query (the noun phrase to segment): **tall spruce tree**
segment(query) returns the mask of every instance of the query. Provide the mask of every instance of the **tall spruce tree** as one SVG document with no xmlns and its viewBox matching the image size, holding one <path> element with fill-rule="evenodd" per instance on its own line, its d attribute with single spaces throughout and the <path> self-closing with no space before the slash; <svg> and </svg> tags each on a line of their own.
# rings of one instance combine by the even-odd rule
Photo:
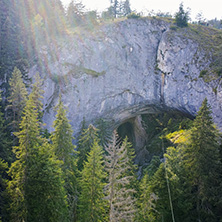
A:
<svg viewBox="0 0 222 222">
<path fill-rule="evenodd" d="M 67 9 L 67 20 L 70 27 L 74 28 L 78 26 L 83 24 L 84 22 L 84 10 L 85 6 L 80 2 L 72 0 L 69 5 Z"/>
<path fill-rule="evenodd" d="M 66 204 L 60 165 L 61 164 L 55 157 L 50 146 L 40 135 L 40 124 L 38 118 L 38 113 L 33 93 L 31 93 L 24 109 L 24 114 L 20 126 L 20 131 L 14 134 L 19 138 L 19 145 L 12 149 L 16 156 L 16 161 L 10 166 L 9 173 L 11 179 L 8 183 L 8 192 L 11 200 L 10 209 L 11 216 L 10 221 L 66 221 Z"/>
<path fill-rule="evenodd" d="M 62 166 L 63 178 L 66 180 L 64 185 L 67 193 L 67 199 L 69 206 L 69 215 L 70 221 L 74 221 L 76 217 L 77 197 L 77 181 L 76 177 L 78 173 L 77 171 L 76 154 L 75 147 L 72 142 L 73 138 L 74 139 L 72 135 L 73 133 L 70 123 L 66 116 L 66 111 L 63 104 L 61 98 L 60 94 L 58 105 L 56 106 L 57 114 L 53 126 L 55 130 L 51 135 L 52 145 L 55 153 L 58 159 L 62 161 Z"/>
<path fill-rule="evenodd" d="M 24 51 L 21 50 L 20 27 L 21 24 L 18 23 L 19 17 L 18 12 L 15 6 L 15 1 L 11 0 L 1 0 L 0 3 L 0 9 L 1 7 L 0 14 L 0 56 L 0 78 L 5 84 L 2 85 L 7 96 L 8 94 L 8 81 L 15 66 L 19 67 L 20 70 L 23 71 L 22 69 L 26 66 L 25 62 Z"/>
<path fill-rule="evenodd" d="M 63 173 L 61 168 L 62 162 L 58 160 L 54 154 L 53 149 L 49 143 L 45 141 L 45 143 L 35 146 L 30 154 L 30 160 L 27 164 L 27 172 L 28 174 L 25 185 L 25 200 L 27 207 L 27 212 L 26 221 L 34 221 L 32 222 L 42 221 L 49 222 L 60 221 L 69 222 L 68 215 L 66 197 L 66 193 L 64 187 Z"/>
<path fill-rule="evenodd" d="M 84 161 L 86 161 L 87 155 L 89 153 L 90 149 L 90 146 L 91 148 L 93 144 L 95 139 L 98 139 L 98 130 L 99 129 L 95 128 L 91 123 L 87 129 L 83 129 L 79 138 L 78 143 L 78 160 L 77 165 L 79 170 L 82 170 Z"/>
<path fill-rule="evenodd" d="M 73 157 L 74 153 L 75 153 L 74 149 L 75 147 L 72 142 L 72 140 L 74 139 L 73 135 L 72 137 L 73 131 L 70 124 L 68 119 L 67 118 L 66 110 L 63 104 L 61 99 L 61 95 L 60 94 L 58 104 L 55 108 L 55 110 L 57 110 L 56 118 L 53 124 L 55 131 L 52 132 L 51 140 L 52 140 L 53 145 L 56 156 L 57 154 L 58 159 L 63 161 L 64 163 L 64 170 L 72 167 Z"/>
<path fill-rule="evenodd" d="M 8 163 L 10 163 L 12 162 L 11 145 L 9 141 L 6 131 L 5 121 L 3 115 L 1 108 L 2 109 L 1 104 L 0 106 L 0 192 L 1 190 L 0 195 L 0 221 L 2 220 L 3 222 L 6 221 L 8 216 L 6 212 L 7 205 L 6 190 L 7 184 L 6 182 L 8 178 L 7 172 L 6 172 L 8 168 Z M 1 101 L 1 89 L 0 91 L 0 103 Z"/>
<path fill-rule="evenodd" d="M 0 158 L 8 162 L 11 162 L 12 160 L 11 146 L 10 142 L 9 137 L 7 134 L 7 128 L 5 124 L 5 120 L 3 114 L 1 104 L 0 106 Z M 1 94 L 1 89 L 0 91 L 0 104 L 2 99 Z"/>
<path fill-rule="evenodd" d="M 40 77 L 39 73 L 35 73 L 37 74 L 34 77 L 34 82 L 32 86 L 32 98 L 36 108 L 38 115 L 38 119 L 41 120 L 43 113 L 41 112 L 43 108 L 42 100 L 43 98 L 44 90 L 42 88 L 43 82 L 42 84 L 42 79 Z"/>
<path fill-rule="evenodd" d="M 115 18 L 117 18 L 117 17 L 119 13 L 119 8 L 120 4 L 118 0 L 110 0 L 110 4 L 111 4 L 110 8 L 112 12 L 112 16 Z"/>
<path fill-rule="evenodd" d="M 154 174 L 148 172 L 149 179 L 148 177 L 146 189 L 147 195 L 151 197 L 152 206 L 156 206 L 149 212 L 149 216 L 151 216 L 156 219 L 153 221 L 162 221 L 160 220 L 169 221 L 194 221 L 190 214 L 192 207 L 191 197 L 192 197 L 190 184 L 187 180 L 187 174 L 184 167 L 183 162 L 184 157 L 182 147 L 178 147 L 176 148 L 172 147 L 168 147 L 166 152 L 164 155 L 164 164 L 162 162 Z M 146 200 L 142 199 L 143 203 L 144 204 Z M 145 205 L 141 205 L 143 210 Z M 157 198 L 152 198 L 154 196 Z"/>
<path fill-rule="evenodd" d="M 123 16 L 125 16 L 129 15 L 132 11 L 131 9 L 129 0 L 125 0 L 123 3 L 123 10 L 122 8 L 123 12 Z"/>
<path fill-rule="evenodd" d="M 160 163 L 160 159 L 158 156 L 154 156 L 146 169 L 143 177 L 140 182 L 139 187 L 139 193 L 140 195 L 138 199 L 138 204 L 139 212 L 138 210 L 137 220 L 142 222 L 149 221 L 157 221 L 156 210 L 156 203 L 159 198 L 158 197 L 151 189 L 150 183 L 151 179 L 155 173 L 158 169 L 161 162 Z"/>
<path fill-rule="evenodd" d="M 107 145 L 110 140 L 112 135 L 112 131 L 111 131 L 109 122 L 108 122 L 103 119 L 98 119 L 95 123 L 96 127 L 98 130 L 98 137 L 100 141 L 99 144 L 103 147 Z"/>
<path fill-rule="evenodd" d="M 128 173 L 134 170 L 131 165 L 130 161 L 131 161 L 132 157 L 128 151 L 129 147 L 129 143 L 127 142 L 127 138 L 122 142 L 119 140 L 116 132 L 113 133 L 112 141 L 105 149 L 107 153 L 106 160 L 105 165 L 106 163 L 106 169 L 108 173 L 107 196 L 106 198 L 109 200 L 109 221 L 113 222 L 122 221 L 133 221 L 135 217 L 136 210 L 135 197 L 136 190 L 132 188 L 134 177 Z"/>
<path fill-rule="evenodd" d="M 138 205 L 139 211 L 137 216 L 137 220 L 141 222 L 151 221 L 152 222 L 157 221 L 156 210 L 156 202 L 158 199 L 157 195 L 151 191 L 149 184 L 149 182 L 150 178 L 148 174 L 145 174 L 141 181 L 140 186 L 140 196 L 138 201 Z"/>
<path fill-rule="evenodd" d="M 22 220 L 26 221 L 27 213 L 27 206 L 25 198 L 25 188 L 27 180 L 27 162 L 32 160 L 29 159 L 31 150 L 36 147 L 40 140 L 39 133 L 39 124 L 37 120 L 37 113 L 34 106 L 31 95 L 30 95 L 24 110 L 24 115 L 22 119 L 20 131 L 16 135 L 19 139 L 19 146 L 13 148 L 13 152 L 15 153 L 17 160 L 10 166 L 9 174 L 13 180 L 9 181 L 8 190 L 12 200 L 11 207 L 11 220 L 14 221 L 19 220 L 17 221 L 22 221 Z"/>
<path fill-rule="evenodd" d="M 91 222 L 96 221 L 107 221 L 107 217 L 106 212 L 107 202 L 104 198 L 104 188 L 105 184 L 104 181 L 106 177 L 106 172 L 105 174 L 104 167 L 103 152 L 102 147 L 98 144 L 98 140 L 95 138 L 92 145 L 91 149 L 88 155 L 87 154 L 87 159 L 84 163 L 84 167 L 81 173 L 81 178 L 80 183 L 81 191 L 79 209 L 80 207 L 80 214 L 79 221 L 87 221 Z"/>
<path fill-rule="evenodd" d="M 214 125 L 211 114 L 211 110 L 206 98 L 204 100 L 199 110 L 191 130 L 190 143 L 191 144 L 187 146 L 186 151 L 187 158 L 185 162 L 187 168 L 193 189 L 193 200 L 196 205 L 197 217 L 199 221 L 217 221 L 220 216 L 217 212 L 221 212 L 221 201 L 222 197 L 221 190 L 222 189 L 221 184 L 222 167 L 220 157 L 219 131 Z"/>
<path fill-rule="evenodd" d="M 9 114 L 11 118 L 12 131 L 16 133 L 19 129 L 19 125 L 21 120 L 23 110 L 26 104 L 28 94 L 24 83 L 22 77 L 20 70 L 15 67 L 13 73 L 12 72 L 12 77 L 9 81 L 10 89 L 10 95 L 8 98 L 9 105 L 6 108 L 11 110 L 11 114 Z"/>
<path fill-rule="evenodd" d="M 8 168 L 8 164 L 0 157 L 0 192 L 0 221 L 4 222 L 7 221 L 8 221 L 7 207 L 8 199 L 6 191 L 7 185 L 7 181 L 8 177 L 7 172 Z"/>
</svg>

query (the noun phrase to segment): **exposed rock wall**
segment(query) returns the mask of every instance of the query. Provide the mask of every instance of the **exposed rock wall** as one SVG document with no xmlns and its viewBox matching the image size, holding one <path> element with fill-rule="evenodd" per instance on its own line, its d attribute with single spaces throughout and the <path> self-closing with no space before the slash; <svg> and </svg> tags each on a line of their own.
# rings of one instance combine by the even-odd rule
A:
<svg viewBox="0 0 222 222">
<path fill-rule="evenodd" d="M 42 66 L 40 73 L 44 80 L 44 87 L 45 92 L 44 103 L 45 107 L 44 120 L 50 129 L 55 115 L 53 108 L 57 102 L 59 92 L 62 92 L 62 98 L 69 111 L 68 117 L 76 133 L 79 129 L 84 116 L 87 123 L 99 118 L 109 119 L 113 123 L 113 127 L 117 126 L 128 119 L 143 113 L 151 113 L 171 109 L 176 109 L 194 116 L 201 104 L 203 99 L 207 97 L 212 107 L 214 120 L 219 127 L 222 128 L 222 91 L 221 86 L 217 86 L 217 93 L 213 92 L 214 85 L 218 84 L 217 80 L 207 83 L 198 77 L 201 70 L 209 66 L 204 52 L 197 43 L 187 38 L 182 38 L 176 35 L 172 36 L 169 23 L 155 19 L 131 19 L 103 26 L 92 32 L 85 32 L 64 37 L 62 40 L 45 47 L 40 50 L 39 56 L 41 60 Z M 39 71 L 39 67 L 35 66 L 30 71 L 31 76 L 37 71 Z"/>
</svg>

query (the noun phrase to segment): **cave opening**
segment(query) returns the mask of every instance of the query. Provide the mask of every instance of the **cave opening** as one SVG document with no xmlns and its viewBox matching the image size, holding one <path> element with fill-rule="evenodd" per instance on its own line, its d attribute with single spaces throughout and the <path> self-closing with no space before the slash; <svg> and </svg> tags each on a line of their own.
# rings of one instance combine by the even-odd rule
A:
<svg viewBox="0 0 222 222">
<path fill-rule="evenodd" d="M 124 139 L 127 135 L 129 143 L 130 141 L 135 150 L 136 157 L 134 162 L 141 166 L 148 165 L 151 160 L 154 156 L 158 156 L 162 158 L 163 154 L 162 145 L 162 137 L 163 139 L 165 149 L 172 145 L 171 141 L 166 138 L 166 135 L 182 129 L 186 129 L 190 127 L 191 123 L 191 117 L 184 114 L 180 112 L 163 112 L 161 113 L 157 113 L 145 114 L 139 115 L 133 118 L 131 118 L 124 122 L 117 128 L 117 132 L 120 138 Z"/>
<path fill-rule="evenodd" d="M 126 135 L 127 137 L 129 142 L 131 142 L 133 146 L 137 145 L 135 143 L 135 138 L 133 124 L 129 122 L 126 122 L 122 124 L 118 127 L 117 132 L 119 136 L 121 139 L 125 139 Z"/>
</svg>

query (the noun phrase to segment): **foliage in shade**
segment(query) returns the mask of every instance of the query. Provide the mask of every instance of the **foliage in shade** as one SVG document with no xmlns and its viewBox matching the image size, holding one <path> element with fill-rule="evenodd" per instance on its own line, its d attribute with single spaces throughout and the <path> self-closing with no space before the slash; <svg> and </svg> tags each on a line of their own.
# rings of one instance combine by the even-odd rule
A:
<svg viewBox="0 0 222 222">
<path fill-rule="evenodd" d="M 20 70 L 15 67 L 10 80 L 9 79 L 10 90 L 10 94 L 8 98 L 9 105 L 7 107 L 8 110 L 11 110 L 11 115 L 9 111 L 9 116 L 11 119 L 11 123 L 13 132 L 17 132 L 19 129 L 19 124 L 21 120 L 23 110 L 26 104 L 28 94 L 24 83 L 22 77 Z"/>
<path fill-rule="evenodd" d="M 78 143 L 78 152 L 79 150 L 78 156 L 78 160 L 77 165 L 79 170 L 81 170 L 83 168 L 83 164 L 85 160 L 86 162 L 87 154 L 89 153 L 90 149 L 90 146 L 91 148 L 93 144 L 95 139 L 99 140 L 98 139 L 98 130 L 99 129 L 95 128 L 91 123 L 87 129 L 83 129 L 80 136 Z"/>
<path fill-rule="evenodd" d="M 15 66 L 16 66 L 21 70 L 23 74 L 28 65 L 27 62 L 26 58 L 24 56 L 24 51 L 20 49 L 22 48 L 20 30 L 21 24 L 18 23 L 19 19 L 19 17 L 13 0 L 1 0 L 0 3 L 0 40 L 1 38 L 0 45 L 0 79 L 7 82 L 11 77 L 11 73 L 12 73 Z M 9 85 L 4 83 L 3 87 L 5 91 L 6 89 L 6 96 L 8 96 L 8 89 Z"/>
<path fill-rule="evenodd" d="M 12 160 L 11 149 L 11 145 L 8 134 L 7 133 L 7 128 L 5 124 L 5 120 L 2 112 L 2 108 L 0 104 L 0 157 L 1 158 L 7 162 L 11 162 Z M 0 103 L 1 103 L 2 98 L 1 97 L 1 89 L 0 91 Z"/>
<path fill-rule="evenodd" d="M 0 156 L 0 192 L 0 221 L 5 221 L 8 217 L 7 211 L 8 197 L 6 190 L 7 186 L 7 181 L 8 177 L 6 172 L 8 169 L 8 165 Z"/>
<path fill-rule="evenodd" d="M 111 138 L 112 133 L 111 131 L 109 122 L 108 122 L 103 119 L 100 119 L 95 122 L 95 125 L 98 130 L 98 132 L 99 144 L 103 147 L 105 147 L 107 145 Z"/>
<path fill-rule="evenodd" d="M 6 191 L 7 185 L 8 174 L 7 173 L 8 167 L 8 163 L 10 164 L 13 160 L 13 158 L 11 152 L 11 143 L 7 134 L 5 123 L 5 120 L 3 116 L 1 104 L 0 106 L 0 192 L 0 222 L 1 220 L 4 222 L 9 216 L 7 211 L 8 205 L 8 196 Z M 1 90 L 0 92 L 0 103 L 1 101 Z"/>
<path fill-rule="evenodd" d="M 43 108 L 42 100 L 43 98 L 44 90 L 42 88 L 43 82 L 41 78 L 40 77 L 39 73 L 36 73 L 34 77 L 34 82 L 32 86 L 32 97 L 35 107 L 36 111 L 37 109 L 38 116 L 38 120 L 41 120 L 42 116 L 43 113 L 41 112 Z"/>
</svg>

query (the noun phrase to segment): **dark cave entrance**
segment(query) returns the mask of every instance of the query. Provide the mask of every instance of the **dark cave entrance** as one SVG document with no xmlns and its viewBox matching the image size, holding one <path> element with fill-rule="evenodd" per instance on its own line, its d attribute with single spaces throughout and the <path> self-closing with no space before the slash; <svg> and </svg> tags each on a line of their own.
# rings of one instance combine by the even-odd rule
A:
<svg viewBox="0 0 222 222">
<path fill-rule="evenodd" d="M 134 129 L 133 124 L 129 122 L 126 122 L 122 124 L 118 127 L 117 132 L 120 138 L 125 139 L 126 135 L 127 137 L 129 142 L 131 142 L 134 146 L 135 144 L 135 140 Z"/>
<path fill-rule="evenodd" d="M 164 136 L 166 135 L 182 129 L 186 129 L 190 127 L 191 121 L 191 117 L 184 114 L 184 113 L 173 111 L 175 112 L 165 112 L 145 114 L 139 115 L 129 119 L 125 121 L 120 125 L 118 126 L 117 131 L 118 134 L 123 140 L 127 135 L 129 143 L 130 141 L 135 150 L 136 157 L 134 162 L 141 166 L 149 164 L 153 156 L 157 156 L 162 157 L 163 155 L 162 142 L 164 142 L 164 151 L 168 147 L 172 145 L 171 141 Z M 164 138 L 163 141 L 161 138 Z"/>
</svg>

